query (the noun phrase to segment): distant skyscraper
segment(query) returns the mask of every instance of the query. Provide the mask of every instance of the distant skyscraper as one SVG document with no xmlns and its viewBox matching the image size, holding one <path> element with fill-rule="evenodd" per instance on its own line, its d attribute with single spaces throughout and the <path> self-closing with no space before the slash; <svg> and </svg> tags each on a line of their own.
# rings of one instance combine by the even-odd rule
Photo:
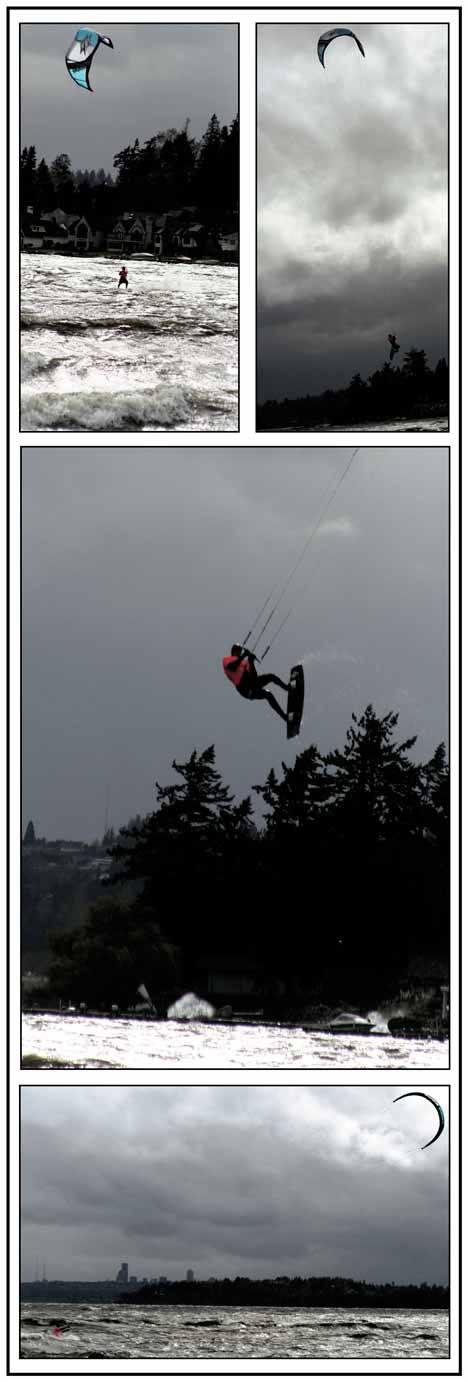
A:
<svg viewBox="0 0 468 1382">
<path fill-rule="evenodd" d="M 128 1284 L 129 1277 L 128 1276 L 128 1263 L 123 1261 L 119 1270 L 116 1278 L 116 1282 L 120 1284 Z"/>
<path fill-rule="evenodd" d="M 188 1269 L 186 1273 L 186 1278 L 187 1282 L 192 1282 L 194 1279 L 194 1272 L 192 1269 Z"/>
</svg>

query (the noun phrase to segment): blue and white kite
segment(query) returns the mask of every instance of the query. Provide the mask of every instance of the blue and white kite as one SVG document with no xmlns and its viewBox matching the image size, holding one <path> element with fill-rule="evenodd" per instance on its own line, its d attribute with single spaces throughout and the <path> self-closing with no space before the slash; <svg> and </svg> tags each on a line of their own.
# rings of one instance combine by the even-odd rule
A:
<svg viewBox="0 0 468 1382">
<path fill-rule="evenodd" d="M 95 54 L 101 43 L 113 49 L 113 42 L 109 37 L 87 28 L 79 28 L 74 39 L 67 52 L 65 59 L 67 70 L 74 81 L 82 88 L 92 91 L 89 79 L 90 68 Z"/>
</svg>

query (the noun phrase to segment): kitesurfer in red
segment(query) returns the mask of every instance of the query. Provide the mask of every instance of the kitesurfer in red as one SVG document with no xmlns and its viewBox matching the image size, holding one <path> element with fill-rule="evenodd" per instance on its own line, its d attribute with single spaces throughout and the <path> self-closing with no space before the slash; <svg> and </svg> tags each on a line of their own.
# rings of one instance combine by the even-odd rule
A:
<svg viewBox="0 0 468 1382">
<path fill-rule="evenodd" d="M 278 686 L 288 693 L 289 685 L 273 674 L 258 675 L 255 665 L 257 658 L 247 649 L 238 644 L 234 644 L 231 649 L 231 653 L 223 658 L 223 668 L 227 677 L 235 686 L 240 695 L 250 700 L 266 700 L 269 704 L 282 719 L 287 723 L 287 715 L 271 692 L 264 689 L 271 683 Z"/>
<path fill-rule="evenodd" d="M 126 267 L 122 266 L 120 272 L 118 285 L 119 289 L 122 284 L 124 284 L 128 290 L 128 272 Z"/>
</svg>

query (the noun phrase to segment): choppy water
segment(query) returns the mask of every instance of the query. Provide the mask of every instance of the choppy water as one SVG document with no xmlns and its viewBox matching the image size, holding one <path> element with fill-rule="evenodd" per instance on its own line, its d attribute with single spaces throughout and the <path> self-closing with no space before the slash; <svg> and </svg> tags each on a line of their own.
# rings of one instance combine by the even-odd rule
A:
<svg viewBox="0 0 468 1382">
<path fill-rule="evenodd" d="M 117 288 L 119 263 L 107 259 L 23 254 L 21 297 L 22 343 L 22 431 L 234 431 L 238 427 L 238 276 L 236 266 L 129 261 L 129 289 Z"/>
<path fill-rule="evenodd" d="M 341 1037 L 307 1032 L 300 1028 L 289 1029 L 278 1025 L 258 1026 L 239 1025 L 227 1026 L 201 1022 L 151 1021 L 26 1014 L 23 1019 L 23 1056 L 33 1054 L 94 1068 L 159 1069 L 168 1067 L 226 1069 L 352 1068 L 357 1069 L 447 1069 L 449 1061 L 448 1041 L 426 1040 L 416 1041 L 397 1039 L 383 1032 L 381 1036 Z"/>
<path fill-rule="evenodd" d="M 420 419 L 412 419 L 400 418 L 396 419 L 355 424 L 349 424 L 337 426 L 320 426 L 309 428 L 297 424 L 281 428 L 273 429 L 279 432 L 302 433 L 331 433 L 390 432 L 405 433 L 448 432 L 448 417 L 432 417 Z"/>
<path fill-rule="evenodd" d="M 241 1358 L 314 1359 L 319 1358 L 406 1359 L 447 1358 L 449 1352 L 448 1313 L 444 1311 L 420 1311 L 409 1309 L 320 1309 L 216 1307 L 82 1305 L 45 1303 L 22 1306 L 21 1355 L 25 1358 L 151 1358 L 198 1359 Z M 60 1337 L 54 1334 L 54 1319 L 66 1322 Z"/>
</svg>

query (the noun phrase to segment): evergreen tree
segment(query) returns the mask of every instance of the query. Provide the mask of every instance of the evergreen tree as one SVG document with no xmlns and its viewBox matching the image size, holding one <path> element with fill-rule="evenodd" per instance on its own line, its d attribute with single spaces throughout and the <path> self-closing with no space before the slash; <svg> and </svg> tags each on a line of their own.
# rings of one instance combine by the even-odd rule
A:
<svg viewBox="0 0 468 1382">
<path fill-rule="evenodd" d="M 292 767 L 282 763 L 283 778 L 280 782 L 275 772 L 271 770 L 263 786 L 255 785 L 254 790 L 260 794 L 269 809 L 266 818 L 267 833 L 276 839 L 279 833 L 304 831 L 318 820 L 329 790 L 328 780 L 324 771 L 324 760 L 314 744 L 298 755 Z"/>
<path fill-rule="evenodd" d="M 187 121 L 183 131 L 169 130 L 160 149 L 159 162 L 159 178 L 158 197 L 159 209 L 166 207 L 177 209 L 192 201 L 193 180 L 195 171 L 196 145 L 194 140 L 189 138 L 188 130 L 189 122 Z"/>
<path fill-rule="evenodd" d="M 207 214 L 216 215 L 219 207 L 223 206 L 223 154 L 225 142 L 225 136 L 221 130 L 218 117 L 213 113 L 202 141 L 197 164 L 197 170 L 195 183 L 197 200 Z"/>
<path fill-rule="evenodd" d="M 361 417 L 363 410 L 366 406 L 366 395 L 368 391 L 368 386 L 359 373 L 356 373 L 352 378 L 347 393 L 348 397 L 348 401 L 351 406 L 351 415 L 353 412 L 355 408 L 356 416 Z"/>
<path fill-rule="evenodd" d="M 437 363 L 434 373 L 434 394 L 436 400 L 448 400 L 449 392 L 449 375 L 448 366 L 445 358 L 441 358 Z"/>
<path fill-rule="evenodd" d="M 69 214 L 75 211 L 77 205 L 76 188 L 70 159 L 67 154 L 61 153 L 54 159 L 50 167 L 50 171 L 54 188 L 56 206 Z"/>
<path fill-rule="evenodd" d="M 232 211 L 238 212 L 239 200 L 239 121 L 237 115 L 231 125 L 225 147 L 225 174 L 226 206 Z"/>
<path fill-rule="evenodd" d="M 421 769 L 423 801 L 423 825 L 439 842 L 448 848 L 450 836 L 450 778 L 445 746 L 442 742 L 437 747 L 432 757 Z"/>
<path fill-rule="evenodd" d="M 20 159 L 20 202 L 23 215 L 29 205 L 33 207 L 35 212 L 41 209 L 36 207 L 36 164 L 37 162 L 35 146 L 25 146 L 22 151 Z"/>
<path fill-rule="evenodd" d="M 394 743 L 394 734 L 399 718 L 398 714 L 390 712 L 379 718 L 370 704 L 359 720 L 353 713 L 351 726 L 347 731 L 345 748 L 326 755 L 325 763 L 333 770 L 330 783 L 331 796 L 329 814 L 340 830 L 345 829 L 348 835 L 370 843 L 411 829 L 419 819 L 420 791 L 420 769 L 408 756 L 408 751 L 414 747 L 416 735 L 400 744 Z"/>
<path fill-rule="evenodd" d="M 125 197 L 128 196 L 130 206 L 132 204 L 133 192 L 137 182 L 137 172 L 140 156 L 140 143 L 138 137 L 133 144 L 127 146 L 116 155 L 113 160 L 113 165 L 117 172 L 116 186 L 121 196 L 121 207 L 125 210 Z"/>
<path fill-rule="evenodd" d="M 428 373 L 428 366 L 426 354 L 424 350 L 413 347 L 405 354 L 402 369 L 403 374 L 409 378 L 419 382 L 424 381 Z"/>
<path fill-rule="evenodd" d="M 38 209 L 40 213 L 48 212 L 53 210 L 56 204 L 55 188 L 49 167 L 43 158 L 38 166 L 35 181 L 35 196 Z"/>
<path fill-rule="evenodd" d="M 198 937 L 203 937 L 206 944 L 219 932 L 219 888 L 225 888 L 225 918 L 237 908 L 231 889 L 245 855 L 250 858 L 252 845 L 251 804 L 249 797 L 235 805 L 233 797 L 215 768 L 215 747 L 211 746 L 201 753 L 194 751 L 186 763 L 172 765 L 181 781 L 167 786 L 156 784 L 158 809 L 144 820 L 141 826 L 125 831 L 125 837 L 109 852 L 119 867 L 117 881 L 139 881 L 145 904 L 161 907 L 167 933 L 192 950 L 196 937 L 194 923 L 197 918 Z"/>
</svg>

